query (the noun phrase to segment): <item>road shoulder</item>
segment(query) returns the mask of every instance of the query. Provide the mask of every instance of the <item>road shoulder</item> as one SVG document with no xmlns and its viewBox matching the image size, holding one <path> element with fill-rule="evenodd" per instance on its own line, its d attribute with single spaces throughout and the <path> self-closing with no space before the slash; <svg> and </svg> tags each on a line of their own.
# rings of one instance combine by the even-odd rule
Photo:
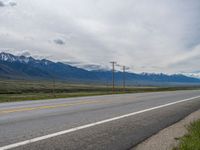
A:
<svg viewBox="0 0 200 150">
<path fill-rule="evenodd" d="M 197 111 L 191 114 L 182 120 L 162 130 L 156 134 L 142 142 L 132 149 L 133 150 L 167 150 L 171 150 L 179 144 L 178 139 L 183 136 L 187 133 L 187 131 L 185 127 L 190 124 L 190 123 L 199 119 L 200 119 L 200 110 Z"/>
</svg>

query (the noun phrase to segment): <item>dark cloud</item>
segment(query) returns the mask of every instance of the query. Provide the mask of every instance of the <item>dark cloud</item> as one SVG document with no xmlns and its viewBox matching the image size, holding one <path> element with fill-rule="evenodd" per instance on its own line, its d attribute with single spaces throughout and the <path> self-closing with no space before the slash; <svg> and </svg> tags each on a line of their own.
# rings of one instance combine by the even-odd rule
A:
<svg viewBox="0 0 200 150">
<path fill-rule="evenodd" d="M 56 38 L 58 39 L 54 39 L 54 43 L 58 44 L 59 45 L 65 45 L 65 41 L 62 39 Z"/>
<path fill-rule="evenodd" d="M 0 3 L 0 7 L 5 7 L 5 5 L 1 0 Z"/>
<path fill-rule="evenodd" d="M 15 2 L 10 2 L 9 5 L 13 7 L 17 5 L 17 3 Z"/>
<path fill-rule="evenodd" d="M 13 7 L 17 5 L 17 3 L 12 1 L 8 3 L 4 3 L 3 1 L 0 1 L 0 7 L 4 7 L 9 6 Z"/>
</svg>

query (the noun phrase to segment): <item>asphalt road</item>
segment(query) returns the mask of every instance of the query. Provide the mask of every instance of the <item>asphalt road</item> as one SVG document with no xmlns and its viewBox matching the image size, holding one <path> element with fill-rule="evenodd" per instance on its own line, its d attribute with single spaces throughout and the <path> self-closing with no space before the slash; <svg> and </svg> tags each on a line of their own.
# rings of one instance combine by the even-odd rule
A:
<svg viewBox="0 0 200 150">
<path fill-rule="evenodd" d="M 174 92 L 162 92 L 150 93 L 130 94 L 118 95 L 100 96 L 76 98 L 60 99 L 52 100 L 32 101 L 9 103 L 4 103 L 0 104 L 0 150 L 7 149 L 13 149 L 38 150 L 42 149 L 55 150 L 108 150 L 124 150 L 132 148 L 140 142 L 164 128 L 178 121 L 198 109 L 200 109 L 200 91 L 178 91 Z"/>
</svg>

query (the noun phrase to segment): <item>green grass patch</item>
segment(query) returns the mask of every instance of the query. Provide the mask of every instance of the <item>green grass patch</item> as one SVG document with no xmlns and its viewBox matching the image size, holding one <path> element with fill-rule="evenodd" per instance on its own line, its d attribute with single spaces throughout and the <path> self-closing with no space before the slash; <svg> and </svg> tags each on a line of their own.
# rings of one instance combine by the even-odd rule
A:
<svg viewBox="0 0 200 150">
<path fill-rule="evenodd" d="M 185 137 L 180 138 L 180 144 L 178 148 L 174 148 L 174 150 L 200 150 L 200 120 L 197 121 L 192 123 L 187 127 L 188 132 L 189 133 L 184 136 Z"/>
<path fill-rule="evenodd" d="M 62 98 L 73 97 L 88 96 L 101 95 L 112 94 L 112 86 L 108 85 L 103 85 L 91 83 L 91 84 L 75 84 L 65 82 L 57 81 L 55 83 L 51 81 L 37 81 L 17 80 L 0 80 L 0 102 L 9 102 L 16 101 L 35 100 L 45 99 Z M 126 91 L 124 93 L 122 86 L 116 86 L 115 90 L 115 94 L 132 93 L 151 92 L 168 91 L 185 90 L 200 89 L 199 87 L 146 87 L 130 86 L 126 87 Z"/>
</svg>

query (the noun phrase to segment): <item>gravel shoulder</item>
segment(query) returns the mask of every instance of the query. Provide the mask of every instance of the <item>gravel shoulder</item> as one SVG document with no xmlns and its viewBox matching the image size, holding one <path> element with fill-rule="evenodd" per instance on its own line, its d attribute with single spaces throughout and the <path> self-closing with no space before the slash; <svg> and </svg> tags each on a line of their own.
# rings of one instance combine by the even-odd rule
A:
<svg viewBox="0 0 200 150">
<path fill-rule="evenodd" d="M 190 124 L 190 123 L 199 119 L 200 119 L 200 110 L 197 111 L 191 114 L 179 122 L 176 123 L 162 130 L 155 135 L 154 135 L 146 140 L 139 144 L 131 150 L 167 150 L 171 150 L 179 144 L 178 139 L 183 136 L 187 133 L 187 131 L 185 127 Z"/>
</svg>

